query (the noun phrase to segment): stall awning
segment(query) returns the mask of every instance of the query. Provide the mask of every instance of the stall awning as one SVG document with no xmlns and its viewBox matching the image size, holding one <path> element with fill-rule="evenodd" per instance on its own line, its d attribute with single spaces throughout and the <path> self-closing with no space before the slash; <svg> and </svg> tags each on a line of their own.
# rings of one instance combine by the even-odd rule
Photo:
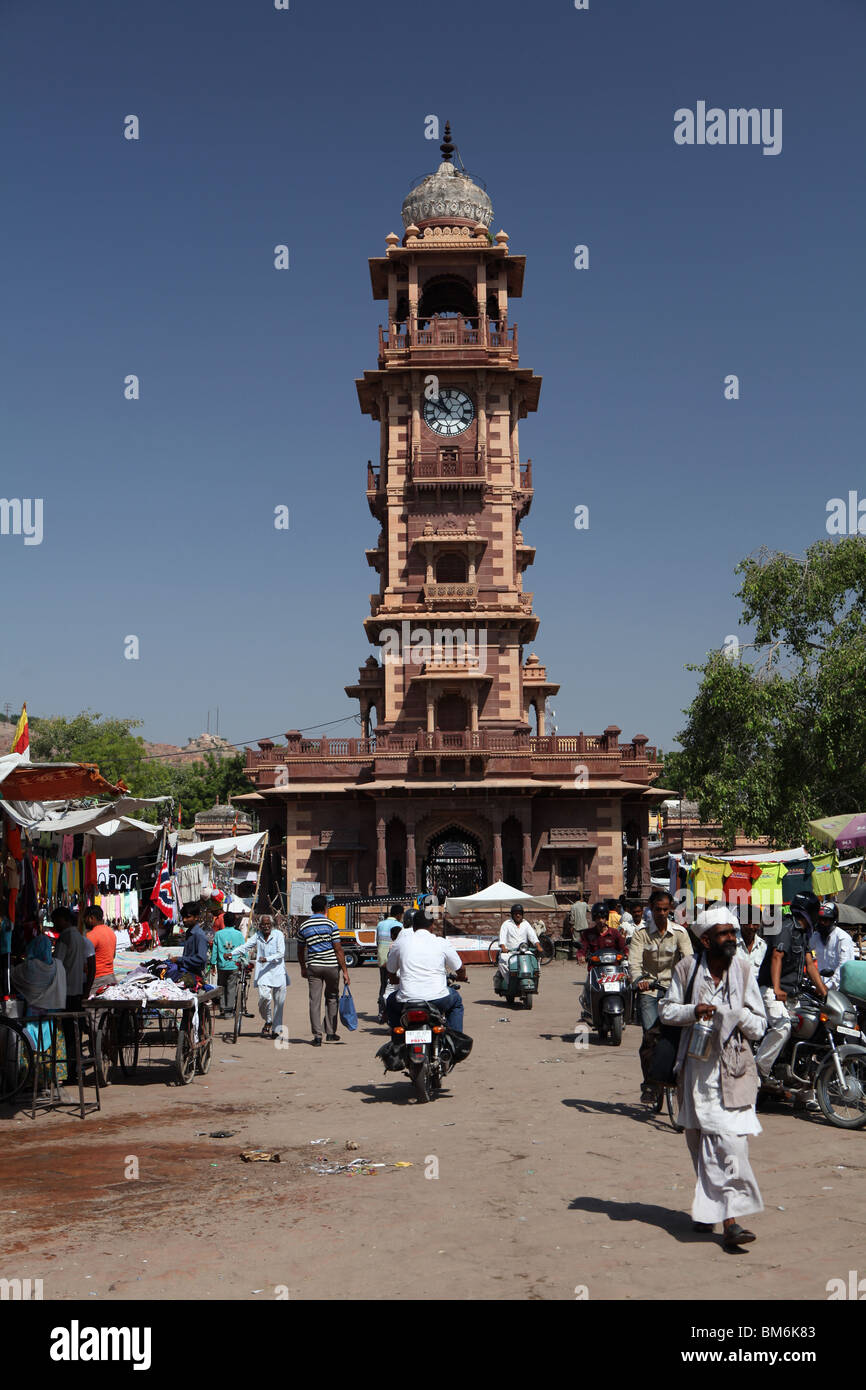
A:
<svg viewBox="0 0 866 1390">
<path fill-rule="evenodd" d="M 18 802 L 39 802 L 67 800 L 104 795 L 118 796 L 127 790 L 123 784 L 114 785 L 104 778 L 95 764 L 75 763 L 30 763 L 17 754 L 11 754 L 0 758 L 0 782 L 3 798 Z"/>
<path fill-rule="evenodd" d="M 264 840 L 267 832 L 263 831 L 235 837 L 229 837 L 207 841 L 196 841 L 177 844 L 177 862 L 207 861 L 210 856 L 219 861 L 225 861 L 236 857 L 251 858 Z"/>
</svg>

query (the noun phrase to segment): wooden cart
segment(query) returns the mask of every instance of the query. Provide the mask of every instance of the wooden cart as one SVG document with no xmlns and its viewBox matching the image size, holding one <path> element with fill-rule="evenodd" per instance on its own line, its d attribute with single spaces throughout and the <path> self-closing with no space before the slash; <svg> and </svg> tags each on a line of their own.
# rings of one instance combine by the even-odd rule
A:
<svg viewBox="0 0 866 1390">
<path fill-rule="evenodd" d="M 117 1068 L 124 1079 L 129 1079 L 138 1069 L 142 1047 L 148 1048 L 148 1061 L 153 1062 L 153 1052 L 162 1050 L 164 1060 L 171 1060 L 178 1084 L 189 1084 L 197 1070 L 205 1075 L 211 1067 L 214 1035 L 213 1007 L 222 1000 L 222 988 L 218 988 L 197 994 L 196 1000 L 131 1000 L 91 1000 L 88 1006 L 100 1015 L 95 1027 L 97 1065 L 101 1084 L 106 1085 L 111 1077 L 112 1068 Z M 195 1024 L 196 1002 L 198 1006 L 198 1029 Z"/>
</svg>

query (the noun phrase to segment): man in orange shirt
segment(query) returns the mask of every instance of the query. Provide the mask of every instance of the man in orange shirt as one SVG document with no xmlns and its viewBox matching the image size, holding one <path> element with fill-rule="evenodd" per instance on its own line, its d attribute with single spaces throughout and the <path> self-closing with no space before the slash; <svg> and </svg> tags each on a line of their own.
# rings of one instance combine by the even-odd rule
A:
<svg viewBox="0 0 866 1390">
<path fill-rule="evenodd" d="M 84 919 L 86 934 L 94 946 L 96 955 L 96 967 L 93 988 L 117 983 L 114 973 L 114 962 L 116 950 L 116 932 L 104 923 L 104 914 L 101 906 L 91 905 L 84 909 Z"/>
</svg>

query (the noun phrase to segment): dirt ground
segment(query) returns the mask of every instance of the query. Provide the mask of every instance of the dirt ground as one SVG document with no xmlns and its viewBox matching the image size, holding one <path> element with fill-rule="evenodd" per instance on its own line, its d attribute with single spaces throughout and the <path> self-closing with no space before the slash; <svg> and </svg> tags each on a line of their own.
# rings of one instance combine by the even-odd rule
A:
<svg viewBox="0 0 866 1390">
<path fill-rule="evenodd" d="M 767 1210 L 749 1221 L 760 1238 L 740 1255 L 726 1255 L 717 1237 L 693 1236 L 689 1215 L 694 1181 L 683 1137 L 639 1103 L 638 1027 L 629 1027 L 621 1047 L 573 1045 L 581 968 L 560 961 L 545 967 L 533 1011 L 509 1010 L 492 993 L 490 967 L 469 967 L 465 1029 L 476 1040 L 471 1058 L 450 1075 L 438 1101 L 418 1106 L 404 1076 L 384 1073 L 373 1054 L 388 1035 L 374 1023 L 378 972 L 369 966 L 352 972 L 360 1029 L 316 1050 L 307 1037 L 307 991 L 294 966 L 285 1010 L 292 1041 L 282 1048 L 258 1037 L 258 1018 L 236 1048 L 218 1034 L 211 1071 L 185 1087 L 166 1084 L 167 1063 L 143 1068 L 136 1082 L 106 1089 L 101 1114 L 87 1117 L 0 1110 L 0 1179 L 5 1252 L 0 1277 L 41 1278 L 47 1299 L 290 1299 L 414 1298 L 419 1288 L 406 1271 L 409 1251 L 443 1261 L 443 1295 L 456 1299 L 681 1298 L 826 1299 L 826 1282 L 862 1265 L 866 1133 L 843 1131 L 779 1105 L 761 1114 L 764 1131 L 750 1149 Z M 410 1163 L 411 1167 L 318 1175 L 309 1170 L 324 1155 L 336 1162 Z M 281 1151 L 281 1163 L 243 1163 L 238 1154 L 249 1147 Z M 208 1138 L 213 1130 L 236 1131 L 229 1139 Z"/>
</svg>

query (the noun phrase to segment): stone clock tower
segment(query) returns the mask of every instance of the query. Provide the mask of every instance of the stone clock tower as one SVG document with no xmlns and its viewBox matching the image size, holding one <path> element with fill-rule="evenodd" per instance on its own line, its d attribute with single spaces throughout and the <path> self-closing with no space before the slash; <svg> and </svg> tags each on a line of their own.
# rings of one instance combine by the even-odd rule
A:
<svg viewBox="0 0 866 1390">
<path fill-rule="evenodd" d="M 375 689 L 366 669 L 349 693 L 359 697 L 366 734 L 374 711 L 378 732 L 529 732 L 532 707 L 538 732 L 544 734 L 545 699 L 559 688 L 547 682 L 535 658 L 526 666 L 522 652 L 539 627 L 522 579 L 535 554 L 519 530 L 532 502 L 531 462 L 520 462 L 518 421 L 537 408 L 541 380 L 519 364 L 516 327 L 510 323 L 510 300 L 522 294 L 525 258 L 509 254 L 506 232 L 491 236 L 492 205 L 484 189 L 454 165 L 455 148 L 446 124 L 440 168 L 409 193 L 403 205 L 404 237 L 388 236 L 386 256 L 369 261 L 374 298 L 387 301 L 387 328 L 380 329 L 378 367 L 357 383 L 361 408 L 380 424 L 379 458 L 368 470 L 367 502 L 382 527 L 377 546 L 366 554 L 380 581 L 365 626 L 371 642 L 382 645 L 384 658 Z"/>
<path fill-rule="evenodd" d="M 375 920 L 378 898 L 407 896 L 436 887 L 466 895 L 500 878 L 513 887 L 555 894 L 564 906 L 582 889 L 597 897 L 622 890 L 624 862 L 632 890 L 649 891 L 648 809 L 666 795 L 651 786 L 660 769 L 644 735 L 622 744 L 615 723 L 596 735 L 547 732 L 544 703 L 558 688 L 529 647 L 539 627 L 523 577 L 536 555 L 521 530 L 533 498 L 532 462 L 520 460 L 519 422 L 538 406 L 540 379 L 519 363 L 517 326 L 511 321 L 510 302 L 522 294 L 525 258 L 510 254 L 506 232 L 491 233 L 493 209 L 485 189 L 463 170 L 446 125 L 440 167 L 410 191 L 403 204 L 404 234 L 386 236 L 386 253 L 369 261 L 374 298 L 388 307 L 379 335 L 377 364 L 356 383 L 361 407 L 379 426 L 379 454 L 367 467 L 367 504 L 381 529 L 366 558 L 379 580 L 363 625 L 374 650 L 347 693 L 359 703 L 360 737 L 307 737 L 291 729 L 283 746 L 266 739 L 247 754 L 247 773 L 258 789 L 244 798 L 283 849 L 286 884 L 313 881 Z"/>
</svg>

